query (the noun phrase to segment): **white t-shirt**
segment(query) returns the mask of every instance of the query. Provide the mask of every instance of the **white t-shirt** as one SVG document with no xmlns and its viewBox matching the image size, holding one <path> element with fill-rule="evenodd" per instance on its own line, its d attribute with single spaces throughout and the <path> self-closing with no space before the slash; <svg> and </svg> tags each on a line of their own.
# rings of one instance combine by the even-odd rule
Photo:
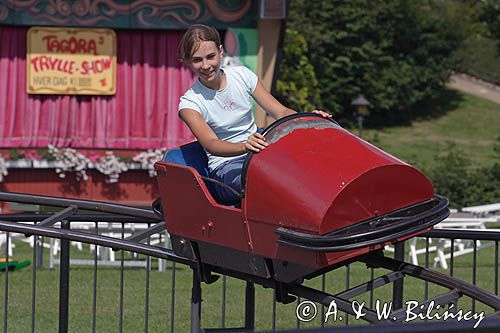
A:
<svg viewBox="0 0 500 333">
<path fill-rule="evenodd" d="M 235 143 L 240 143 L 245 141 L 249 136 L 257 131 L 257 127 L 251 109 L 251 95 L 255 90 L 258 80 L 257 76 L 250 70 L 242 65 L 237 67 L 228 67 L 223 70 L 226 75 L 226 86 L 221 90 L 213 90 L 206 87 L 197 80 L 187 92 L 181 97 L 178 109 L 179 111 L 186 108 L 195 110 L 200 113 L 202 117 L 215 133 L 218 139 Z M 208 164 L 209 170 L 213 170 L 226 161 L 240 156 L 228 157 L 215 156 L 206 151 L 208 158 Z"/>
</svg>

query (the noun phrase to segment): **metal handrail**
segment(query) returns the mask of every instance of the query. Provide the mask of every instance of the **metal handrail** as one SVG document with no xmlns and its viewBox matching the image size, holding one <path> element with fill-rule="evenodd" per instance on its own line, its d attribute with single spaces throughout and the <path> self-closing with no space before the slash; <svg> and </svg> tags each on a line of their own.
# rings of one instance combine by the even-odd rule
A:
<svg viewBox="0 0 500 333">
<path fill-rule="evenodd" d="M 448 229 L 435 229 L 418 236 L 424 237 L 435 238 L 463 239 L 472 240 L 496 241 L 500 241 L 500 232 L 496 231 L 490 231 L 483 229 L 468 230 Z"/>
<path fill-rule="evenodd" d="M 151 232 L 162 230 L 166 224 L 151 210 L 119 205 L 51 197 L 16 194 L 0 192 L 0 200 L 42 204 L 53 206 L 67 207 L 73 205 L 82 209 L 92 209 L 101 212 L 111 212 L 111 214 L 52 214 L 6 214 L 0 215 L 0 230 L 9 232 L 34 235 L 35 237 L 42 236 L 61 239 L 61 265 L 60 329 L 67 328 L 68 310 L 68 292 L 61 287 L 67 282 L 68 276 L 63 274 L 63 270 L 69 270 L 69 242 L 73 241 L 102 246 L 114 249 L 133 252 L 186 265 L 193 269 L 193 290 L 198 292 L 192 300 L 192 329 L 197 332 L 200 328 L 199 313 L 201 298 L 200 280 L 198 274 L 200 267 L 200 263 L 177 255 L 171 250 L 162 247 L 138 243 L 139 238 L 151 236 Z M 423 237 L 482 240 L 491 240 L 496 241 L 496 252 L 498 252 L 498 242 L 500 238 L 500 233 L 489 231 L 481 231 L 438 229 L 419 235 Z M 97 228 L 98 222 L 120 222 L 122 226 L 122 238 L 115 238 L 94 233 L 70 230 L 70 222 L 91 221 L 95 223 Z M 290 294 L 314 300 L 328 300 L 332 299 L 337 301 L 340 310 L 350 313 L 350 302 L 339 295 L 331 295 L 299 285 L 291 285 L 286 287 L 286 291 Z M 213 272 L 237 278 L 271 288 L 277 288 L 276 282 L 271 278 L 260 278 L 246 274 L 210 265 L 209 269 Z M 124 238 L 123 225 L 127 223 L 147 224 L 152 227 L 134 234 L 128 238 Z M 27 223 L 12 223 L 13 221 L 20 222 L 37 222 L 42 221 L 57 222 L 61 219 L 61 228 Z M 412 265 L 405 264 L 406 270 L 401 271 L 403 275 L 422 274 L 415 271 Z M 394 259 L 388 265 L 399 270 L 404 267 Z M 245 327 L 252 327 L 253 317 L 249 317 L 245 322 Z M 467 292 L 472 287 L 465 283 L 461 288 Z M 371 321 L 378 321 L 371 312 Z M 381 264 L 376 261 L 371 261 L 371 265 Z M 457 292 L 451 291 L 452 296 L 444 295 L 450 298 Z M 489 303 L 497 303 L 495 298 L 492 302 L 487 299 Z M 248 313 L 252 314 L 253 310 L 249 307 Z M 129 216 L 120 215 L 126 211 Z M 249 288 L 249 296 L 254 292 Z M 395 328 L 401 325 L 390 325 Z M 63 259 L 63 251 L 67 251 Z M 173 279 L 172 288 L 175 288 Z M 480 300 L 485 297 L 475 298 Z M 95 266 L 97 266 L 97 256 Z"/>
<path fill-rule="evenodd" d="M 149 209 L 97 201 L 88 200 L 72 199 L 51 196 L 33 195 L 24 193 L 4 192 L 0 192 L 0 201 L 34 204 L 34 202 L 39 205 L 58 207 L 67 207 L 73 205 L 80 209 L 116 214 L 125 215 L 159 221 L 161 220 L 154 212 Z"/>
<path fill-rule="evenodd" d="M 0 221 L 0 230 L 9 232 L 18 233 L 41 236 L 85 243 L 103 246 L 119 250 L 129 251 L 154 257 L 168 260 L 187 265 L 191 267 L 196 267 L 197 263 L 193 260 L 178 256 L 171 250 L 151 245 L 139 243 L 125 239 L 118 239 L 111 237 L 102 235 L 70 230 L 26 224 L 19 224 L 6 221 Z"/>
</svg>

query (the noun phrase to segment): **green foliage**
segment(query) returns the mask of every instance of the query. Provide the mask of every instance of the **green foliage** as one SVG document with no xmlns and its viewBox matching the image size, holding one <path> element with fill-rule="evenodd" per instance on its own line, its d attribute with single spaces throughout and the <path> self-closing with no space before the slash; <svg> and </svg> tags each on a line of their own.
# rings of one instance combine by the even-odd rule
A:
<svg viewBox="0 0 500 333">
<path fill-rule="evenodd" d="M 497 0 L 482 0 L 480 3 L 481 12 L 480 10 L 480 19 L 484 21 L 487 25 L 490 32 L 495 39 L 500 40 L 500 2 Z"/>
<path fill-rule="evenodd" d="M 455 55 L 459 63 L 457 67 L 457 71 L 468 74 L 494 84 L 500 84 L 500 55 L 497 48 L 496 41 L 486 37 L 478 36 L 467 39 L 463 47 L 458 50 Z"/>
<path fill-rule="evenodd" d="M 431 171 L 430 175 L 437 192 L 448 197 L 450 201 L 450 206 L 458 208 L 473 205 L 492 203 L 500 201 L 500 163 L 496 163 L 491 167 L 486 167 L 474 169 L 469 168 L 471 161 L 464 157 L 463 152 L 454 145 L 449 145 L 446 154 L 438 159 L 438 163 Z"/>
<path fill-rule="evenodd" d="M 371 110 L 388 115 L 395 120 L 406 119 L 414 104 L 433 95 L 449 77 L 453 64 L 450 54 L 461 42 L 464 34 L 458 24 L 454 26 L 440 19 L 440 14 L 433 6 L 434 1 L 376 0 L 360 0 L 346 1 L 294 0 L 291 5 L 286 41 L 294 40 L 295 34 L 302 35 L 307 45 L 307 53 L 302 57 L 309 60 L 306 67 L 308 72 L 311 65 L 318 81 L 319 94 L 324 108 L 337 112 L 337 118 L 350 117 L 353 110 L 350 103 L 357 95 L 363 93 L 372 104 Z M 309 77 L 301 75 L 297 68 L 301 63 L 289 53 L 285 52 L 283 62 L 280 69 L 279 85 L 290 85 L 295 73 L 298 78 L 294 82 L 301 87 L 308 84 Z M 283 101 L 288 104 L 294 104 L 294 90 L 281 90 Z M 386 122 L 388 117 L 384 116 Z"/>
<path fill-rule="evenodd" d="M 486 0 L 482 1 L 466 0 L 460 0 L 450 1 L 442 0 L 445 9 L 447 22 L 457 22 L 462 24 L 467 37 L 461 47 L 457 49 L 453 56 L 456 60 L 457 64 L 456 70 L 495 84 L 500 84 L 500 70 L 498 65 L 500 61 L 500 57 L 498 41 L 500 37 L 500 3 Z"/>
<path fill-rule="evenodd" d="M 282 73 L 276 87 L 277 88 L 278 98 L 283 99 L 283 96 L 287 96 L 287 103 L 289 107 L 299 111 L 310 111 L 314 109 L 318 106 L 319 97 L 318 82 L 313 68 L 308 57 L 308 47 L 304 36 L 292 29 L 287 29 L 284 44 L 284 58 L 280 65 Z"/>
<path fill-rule="evenodd" d="M 480 168 L 472 171 L 470 177 L 470 190 L 467 205 L 473 205 L 495 203 L 500 201 L 500 164 L 496 163 L 490 168 Z"/>
<path fill-rule="evenodd" d="M 437 192 L 449 198 L 451 207 L 458 207 L 463 206 L 467 199 L 468 191 L 468 182 L 469 174 L 468 167 L 469 161 L 463 156 L 463 152 L 450 144 L 447 154 L 443 157 L 439 157 L 437 166 L 431 171 L 431 177 Z"/>
<path fill-rule="evenodd" d="M 436 11 L 439 17 L 449 25 L 451 29 L 455 30 L 462 34 L 464 38 L 471 36 L 486 36 L 488 33 L 488 26 L 483 20 L 481 16 L 484 9 L 482 1 L 472 0 L 431 0 L 432 6 Z"/>
<path fill-rule="evenodd" d="M 495 146 L 494 144 L 493 150 L 495 153 L 499 161 L 500 159 L 500 137 L 499 135 L 496 139 Z"/>
</svg>

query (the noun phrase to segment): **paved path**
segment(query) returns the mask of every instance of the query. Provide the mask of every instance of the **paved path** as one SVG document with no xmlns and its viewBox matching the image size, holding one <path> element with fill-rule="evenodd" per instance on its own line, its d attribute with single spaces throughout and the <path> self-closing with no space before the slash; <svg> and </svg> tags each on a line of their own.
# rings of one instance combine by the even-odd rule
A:
<svg viewBox="0 0 500 333">
<path fill-rule="evenodd" d="M 500 87 L 474 78 L 465 74 L 461 74 L 457 73 L 452 75 L 447 85 L 448 87 L 487 99 L 500 104 Z"/>
</svg>

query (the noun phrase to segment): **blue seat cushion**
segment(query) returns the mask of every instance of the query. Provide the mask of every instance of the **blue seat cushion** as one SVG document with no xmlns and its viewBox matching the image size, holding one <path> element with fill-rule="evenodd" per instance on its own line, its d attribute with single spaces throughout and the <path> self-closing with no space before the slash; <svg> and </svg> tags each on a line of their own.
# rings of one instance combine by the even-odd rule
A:
<svg viewBox="0 0 500 333">
<path fill-rule="evenodd" d="M 209 177 L 208 160 L 206 153 L 198 141 L 195 141 L 169 151 L 164 155 L 163 161 L 176 164 L 193 167 L 203 177 Z M 204 181 L 205 184 L 215 201 L 221 204 L 235 206 L 239 207 L 240 201 L 234 202 L 226 202 L 219 197 L 215 188 L 215 186 L 221 186 L 216 183 L 208 181 Z"/>
<path fill-rule="evenodd" d="M 209 173 L 208 168 L 208 161 L 207 156 L 204 150 L 197 140 L 175 149 L 169 151 L 164 155 L 163 161 L 167 162 L 181 165 L 188 166 L 195 168 L 201 176 L 208 177 Z"/>
</svg>

